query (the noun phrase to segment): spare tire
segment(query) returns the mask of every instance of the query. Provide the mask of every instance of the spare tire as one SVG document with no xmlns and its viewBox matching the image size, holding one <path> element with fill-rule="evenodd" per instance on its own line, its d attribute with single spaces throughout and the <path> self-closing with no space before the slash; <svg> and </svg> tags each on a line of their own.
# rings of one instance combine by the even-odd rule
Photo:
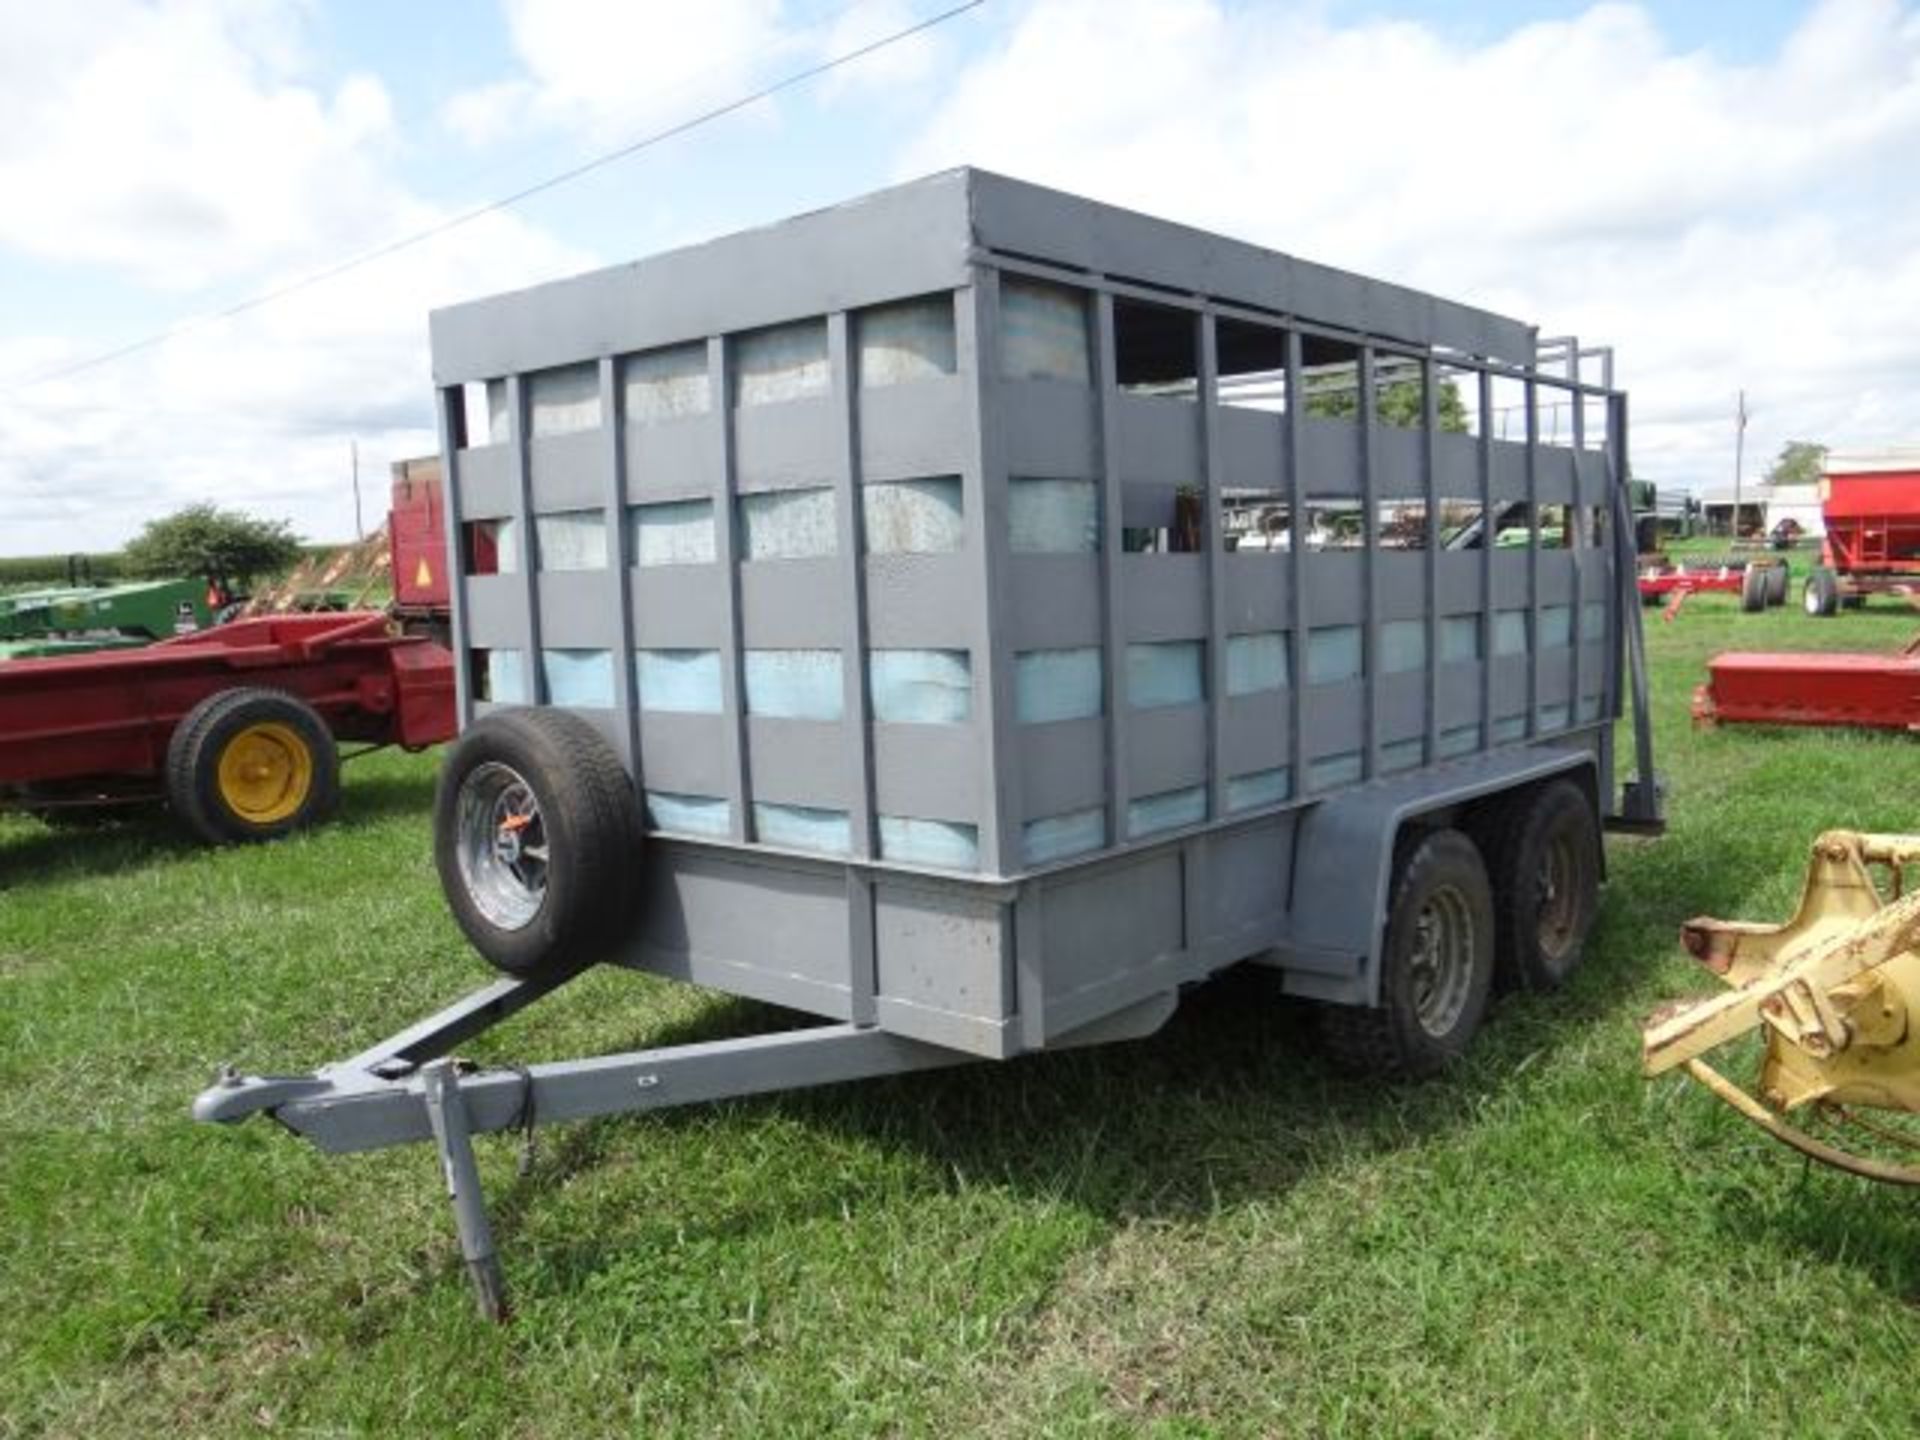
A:
<svg viewBox="0 0 1920 1440">
<path fill-rule="evenodd" d="M 603 959 L 623 940 L 632 918 L 643 836 L 632 782 L 611 746 L 587 721 L 569 711 L 546 708 L 515 708 L 493 712 L 469 727 L 451 749 L 439 774 L 434 807 L 435 862 L 448 904 L 467 939 L 495 968 L 523 978 L 579 968 Z"/>
</svg>

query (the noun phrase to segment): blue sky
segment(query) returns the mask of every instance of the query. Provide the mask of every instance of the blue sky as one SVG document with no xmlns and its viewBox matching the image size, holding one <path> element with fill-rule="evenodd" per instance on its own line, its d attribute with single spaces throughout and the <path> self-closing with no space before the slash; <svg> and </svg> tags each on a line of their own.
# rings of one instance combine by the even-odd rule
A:
<svg viewBox="0 0 1920 1440">
<path fill-rule="evenodd" d="M 1920 439 L 1920 351 L 1885 314 L 1919 289 L 1920 214 L 1907 171 L 1920 131 L 1920 20 L 1900 0 L 1830 0 L 1825 4 L 1230 3 L 1213 0 L 992 0 L 922 40 L 632 157 L 476 227 L 259 312 L 49 386 L 18 392 L 7 384 L 165 328 L 405 234 L 945 7 L 936 0 L 712 0 L 700 7 L 557 0 L 391 5 L 362 0 L 105 0 L 70 11 L 0 0 L 13 62 L 0 55 L 0 86 L 29 113 L 0 144 L 0 180 L 14 200 L 0 234 L 0 554 L 116 544 L 148 517 L 206 493 L 289 515 L 307 534 L 336 539 L 350 522 L 338 458 L 356 441 L 371 470 L 431 443 L 423 335 L 429 305 L 621 259 L 839 200 L 941 164 L 973 161 L 1405 281 L 1617 344 L 1635 400 L 1637 461 L 1670 483 L 1704 485 L 1729 477 L 1731 393 L 1744 383 L 1756 396 L 1752 454 L 1798 435 L 1849 445 Z"/>
</svg>

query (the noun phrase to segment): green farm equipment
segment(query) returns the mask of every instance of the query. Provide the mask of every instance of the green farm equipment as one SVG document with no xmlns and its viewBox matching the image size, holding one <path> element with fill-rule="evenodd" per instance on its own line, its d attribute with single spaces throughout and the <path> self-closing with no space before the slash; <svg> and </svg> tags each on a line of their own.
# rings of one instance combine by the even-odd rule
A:
<svg viewBox="0 0 1920 1440">
<path fill-rule="evenodd" d="M 134 582 L 105 586 L 66 586 L 0 595 L 0 659 L 16 659 L 137 646 L 176 634 L 207 628 L 218 619 L 212 588 L 202 580 L 178 579 Z"/>
</svg>

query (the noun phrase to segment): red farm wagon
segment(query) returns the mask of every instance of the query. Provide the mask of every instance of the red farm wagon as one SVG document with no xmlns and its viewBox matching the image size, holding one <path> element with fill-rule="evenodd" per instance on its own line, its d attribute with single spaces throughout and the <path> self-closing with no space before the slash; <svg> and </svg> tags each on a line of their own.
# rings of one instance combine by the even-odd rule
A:
<svg viewBox="0 0 1920 1440">
<path fill-rule="evenodd" d="M 1907 448 L 1829 455 L 1819 488 L 1826 534 L 1821 563 L 1804 584 L 1803 603 L 1808 615 L 1832 616 L 1843 606 L 1861 605 L 1870 594 L 1895 594 L 1911 600 L 1920 593 L 1920 448 Z"/>
</svg>

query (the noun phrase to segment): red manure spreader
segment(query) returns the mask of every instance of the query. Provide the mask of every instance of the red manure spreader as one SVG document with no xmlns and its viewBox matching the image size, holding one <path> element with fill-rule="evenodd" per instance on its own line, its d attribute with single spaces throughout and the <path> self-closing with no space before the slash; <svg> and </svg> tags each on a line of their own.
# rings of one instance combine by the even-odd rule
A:
<svg viewBox="0 0 1920 1440">
<path fill-rule="evenodd" d="M 453 656 L 432 636 L 432 619 L 446 616 L 445 537 L 429 544 L 421 519 L 439 518 L 438 477 L 396 476 L 393 552 L 406 552 L 406 585 L 396 584 L 396 610 L 269 615 L 239 620 L 142 648 L 0 663 L 0 806 L 52 817 L 108 805 L 163 800 L 192 831 L 213 844 L 272 838 L 323 818 L 337 800 L 341 743 L 419 748 L 452 738 L 455 728 Z M 409 611 L 419 612 L 427 623 L 399 623 Z"/>
</svg>

